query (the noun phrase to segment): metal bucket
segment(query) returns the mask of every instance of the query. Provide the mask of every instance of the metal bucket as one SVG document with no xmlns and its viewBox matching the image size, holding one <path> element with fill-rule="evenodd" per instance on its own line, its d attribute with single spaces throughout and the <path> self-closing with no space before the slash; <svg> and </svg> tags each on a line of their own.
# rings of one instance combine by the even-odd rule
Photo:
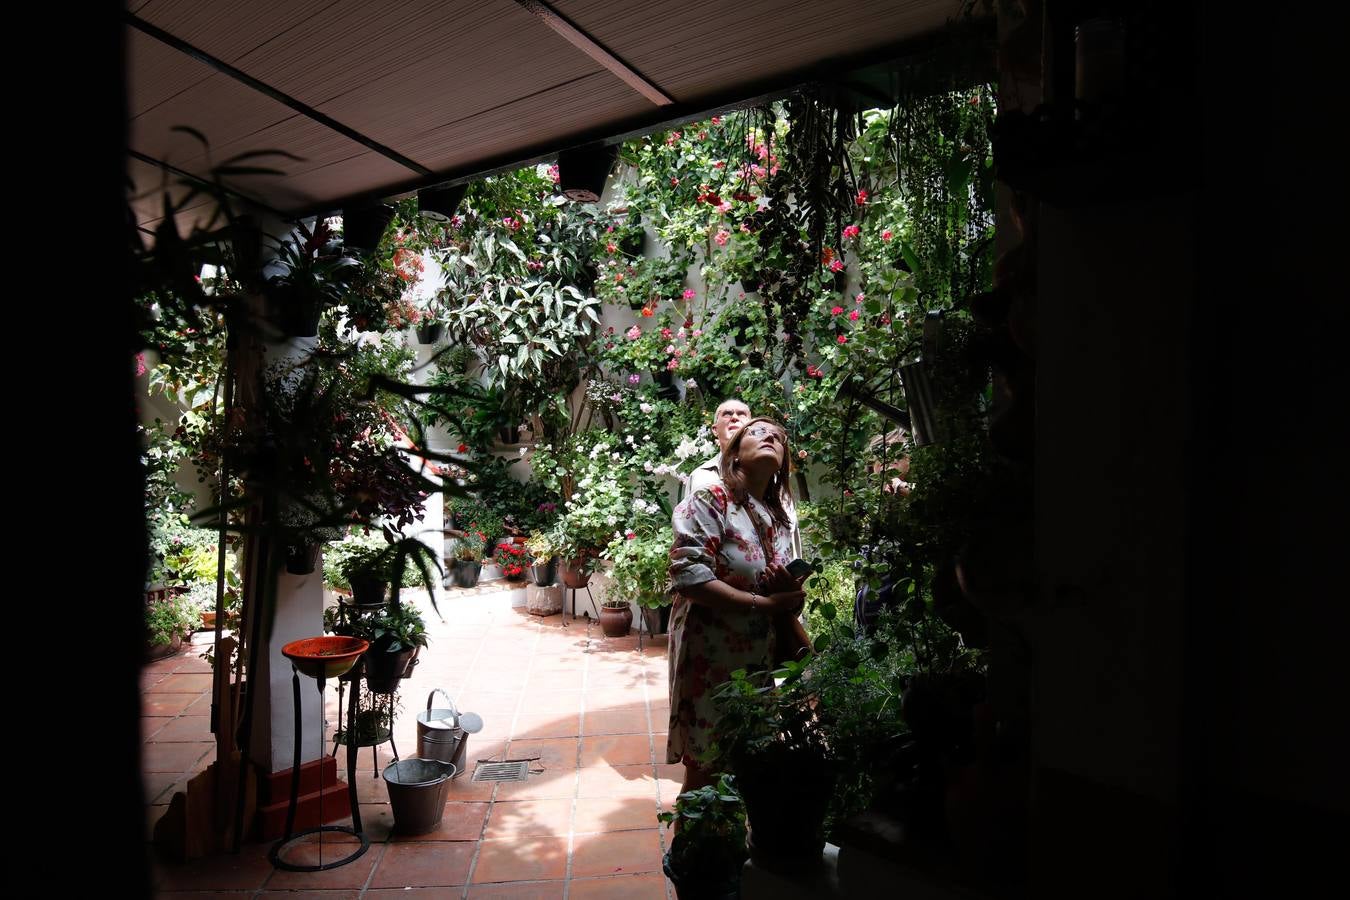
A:
<svg viewBox="0 0 1350 900">
<path fill-rule="evenodd" d="M 461 722 L 461 718 L 475 717 L 472 713 L 462 717 L 447 693 L 438 688 L 431 691 L 428 697 L 426 710 L 417 714 L 417 753 L 420 758 L 437 760 L 453 763 L 457 774 L 464 771 L 467 747 L 467 733 L 481 729 L 481 722 Z M 446 707 L 434 707 L 434 696 L 438 693 L 445 697 Z M 477 725 L 467 729 L 462 724 Z"/>
<path fill-rule="evenodd" d="M 402 834 L 415 835 L 435 830 L 441 824 L 448 782 L 458 771 L 452 763 L 438 760 L 411 758 L 390 763 L 383 771 L 394 820 L 394 829 Z"/>
</svg>

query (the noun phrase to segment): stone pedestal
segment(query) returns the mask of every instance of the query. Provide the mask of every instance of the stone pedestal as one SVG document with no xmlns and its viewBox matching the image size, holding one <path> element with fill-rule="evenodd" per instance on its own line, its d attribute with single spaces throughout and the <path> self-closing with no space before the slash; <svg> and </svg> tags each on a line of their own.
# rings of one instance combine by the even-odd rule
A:
<svg viewBox="0 0 1350 900">
<path fill-rule="evenodd" d="M 545 587 L 531 584 L 527 586 L 526 606 L 529 613 L 539 616 L 547 616 L 561 613 L 563 606 L 563 589 L 561 585 L 553 585 Z"/>
</svg>

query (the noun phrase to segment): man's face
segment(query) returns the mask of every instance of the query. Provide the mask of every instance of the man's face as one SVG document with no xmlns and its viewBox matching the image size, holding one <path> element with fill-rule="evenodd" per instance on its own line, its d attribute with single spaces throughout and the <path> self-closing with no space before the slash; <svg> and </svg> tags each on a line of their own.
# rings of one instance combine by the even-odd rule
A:
<svg viewBox="0 0 1350 900">
<path fill-rule="evenodd" d="M 725 451 L 733 435 L 751 418 L 750 411 L 747 405 L 739 401 L 732 400 L 722 403 L 717 409 L 713 426 L 714 434 L 721 450 Z"/>
</svg>

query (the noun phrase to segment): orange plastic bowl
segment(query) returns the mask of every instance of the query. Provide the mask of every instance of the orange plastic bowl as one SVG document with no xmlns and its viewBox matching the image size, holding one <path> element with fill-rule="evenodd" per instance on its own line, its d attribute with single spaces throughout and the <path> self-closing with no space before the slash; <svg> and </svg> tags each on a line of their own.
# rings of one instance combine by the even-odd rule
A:
<svg viewBox="0 0 1350 900">
<path fill-rule="evenodd" d="M 357 660 L 369 648 L 369 642 L 363 639 L 346 636 L 321 636 L 297 640 L 283 646 L 281 652 L 303 674 L 318 679 L 323 679 L 340 676 L 350 670 Z"/>
</svg>

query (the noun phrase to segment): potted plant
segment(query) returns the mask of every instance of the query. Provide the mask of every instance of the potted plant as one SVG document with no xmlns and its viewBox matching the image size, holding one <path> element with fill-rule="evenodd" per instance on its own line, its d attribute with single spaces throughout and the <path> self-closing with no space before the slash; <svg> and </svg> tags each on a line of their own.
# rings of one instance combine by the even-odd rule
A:
<svg viewBox="0 0 1350 900">
<path fill-rule="evenodd" d="M 664 632 L 660 610 L 669 608 L 668 578 L 669 552 L 674 542 L 673 531 L 669 525 L 654 527 L 650 524 L 639 524 L 623 536 L 611 542 L 604 555 L 612 561 L 610 595 L 637 603 L 641 609 L 649 633 L 655 634 Z"/>
<path fill-rule="evenodd" d="M 557 577 L 557 552 L 549 529 L 541 529 L 533 533 L 526 541 L 525 547 L 530 559 L 529 572 L 534 584 L 543 587 L 552 585 Z"/>
<path fill-rule="evenodd" d="M 413 604 L 405 602 L 395 602 L 370 617 L 369 624 L 371 645 L 364 658 L 365 672 L 369 689 L 378 693 L 392 693 L 414 663 L 414 656 L 429 643 L 424 620 Z"/>
<path fill-rule="evenodd" d="M 802 677 L 808 662 L 790 662 L 776 672 L 738 670 L 714 694 L 719 709 L 717 760 L 736 774 L 749 819 L 749 847 L 751 858 L 767 867 L 785 870 L 819 865 L 824 845 L 824 824 L 834 787 L 835 769 L 832 747 L 813 696 Z"/>
<path fill-rule="evenodd" d="M 632 608 L 628 600 L 607 595 L 601 602 L 599 612 L 599 619 L 602 630 L 606 637 L 623 637 L 629 634 L 633 618 Z"/>
<path fill-rule="evenodd" d="M 680 900 L 706 900 L 738 897 L 741 873 L 746 857 L 746 814 L 732 774 L 718 774 L 716 783 L 680 794 L 672 810 L 658 814 L 659 822 L 679 825 L 663 859 L 663 871 L 675 886 Z"/>
<path fill-rule="evenodd" d="M 496 546 L 493 557 L 494 563 L 500 567 L 504 576 L 510 581 L 523 581 L 526 576 L 526 568 L 529 564 L 529 555 L 524 544 L 503 541 Z"/>
<path fill-rule="evenodd" d="M 472 531 L 461 537 L 454 538 L 451 548 L 451 578 L 456 587 L 469 588 L 476 586 L 480 576 L 483 557 L 483 538 L 481 533 Z"/>
<path fill-rule="evenodd" d="M 393 557 L 391 546 L 367 545 L 358 545 L 349 550 L 341 566 L 341 571 L 351 588 L 353 605 L 359 608 L 383 606 L 392 577 Z"/>
<path fill-rule="evenodd" d="M 146 650 L 147 662 L 176 653 L 181 647 L 183 639 L 192 634 L 200 620 L 198 608 L 186 593 L 165 591 L 163 597 L 157 597 L 145 604 Z"/>
<path fill-rule="evenodd" d="M 319 319 L 324 310 L 341 302 L 344 291 L 345 277 L 350 270 L 361 265 L 356 258 L 342 256 L 325 221 L 321 220 L 312 231 L 299 224 L 295 238 L 278 242 L 276 263 L 282 270 L 267 279 L 267 294 L 272 306 L 272 315 L 282 333 L 291 337 L 317 336 Z"/>
</svg>

